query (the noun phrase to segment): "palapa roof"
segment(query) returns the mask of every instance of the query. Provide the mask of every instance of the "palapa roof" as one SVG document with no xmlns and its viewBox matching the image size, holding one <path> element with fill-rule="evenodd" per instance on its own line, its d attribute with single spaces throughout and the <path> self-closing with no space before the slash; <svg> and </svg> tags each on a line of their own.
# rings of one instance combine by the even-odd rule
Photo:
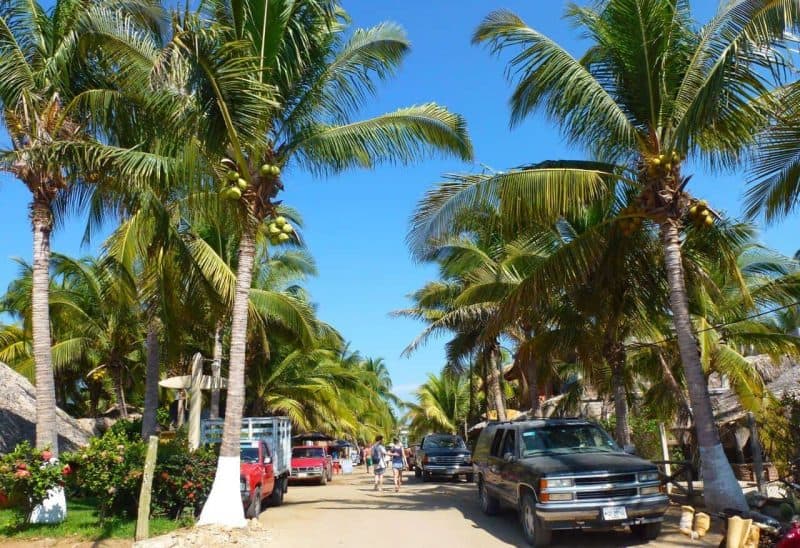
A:
<svg viewBox="0 0 800 548">
<path fill-rule="evenodd" d="M 800 365 L 789 358 L 784 357 L 780 362 L 776 363 L 768 355 L 759 355 L 746 358 L 755 368 L 764 380 L 767 390 L 779 399 L 787 395 L 791 396 L 800 397 Z M 747 410 L 743 409 L 735 392 L 729 391 L 711 397 L 717 421 L 721 423 L 731 423 L 744 418 Z"/>
</svg>

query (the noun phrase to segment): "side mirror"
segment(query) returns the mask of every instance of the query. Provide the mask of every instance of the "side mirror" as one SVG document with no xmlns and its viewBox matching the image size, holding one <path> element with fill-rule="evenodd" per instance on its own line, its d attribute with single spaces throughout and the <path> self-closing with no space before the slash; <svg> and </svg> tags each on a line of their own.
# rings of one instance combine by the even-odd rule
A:
<svg viewBox="0 0 800 548">
<path fill-rule="evenodd" d="M 264 464 L 270 464 L 272 461 L 271 457 L 268 457 L 268 456 L 264 458 Z"/>
<path fill-rule="evenodd" d="M 512 453 L 508 452 L 504 454 L 503 459 L 506 462 L 513 462 L 517 459 L 516 458 Z"/>
<path fill-rule="evenodd" d="M 623 447 L 623 451 L 628 454 L 635 455 L 636 453 L 636 446 L 632 444 L 628 444 Z"/>
</svg>

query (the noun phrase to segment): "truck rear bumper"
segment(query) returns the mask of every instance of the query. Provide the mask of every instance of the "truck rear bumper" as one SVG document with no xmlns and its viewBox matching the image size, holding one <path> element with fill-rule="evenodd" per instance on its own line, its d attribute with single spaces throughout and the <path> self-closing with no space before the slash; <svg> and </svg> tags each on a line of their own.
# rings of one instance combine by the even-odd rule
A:
<svg viewBox="0 0 800 548">
<path fill-rule="evenodd" d="M 536 505 L 536 512 L 539 519 L 545 523 L 549 529 L 605 528 L 628 525 L 662 521 L 669 504 L 667 496 L 654 496 L 656 497 L 634 498 L 615 501 L 597 502 L 544 504 L 540 503 Z M 603 520 L 603 507 L 624 507 L 627 515 L 626 519 L 614 520 Z"/>
</svg>

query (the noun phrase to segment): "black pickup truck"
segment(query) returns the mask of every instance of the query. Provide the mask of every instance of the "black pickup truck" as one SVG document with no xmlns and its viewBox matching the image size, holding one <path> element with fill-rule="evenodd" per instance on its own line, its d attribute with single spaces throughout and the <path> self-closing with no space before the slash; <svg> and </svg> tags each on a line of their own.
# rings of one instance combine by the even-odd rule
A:
<svg viewBox="0 0 800 548">
<path fill-rule="evenodd" d="M 468 482 L 472 482 L 474 477 L 471 453 L 460 436 L 445 434 L 432 434 L 424 437 L 415 455 L 415 477 L 422 477 L 424 481 L 428 481 L 434 476 L 443 476 L 454 478 L 461 476 L 465 477 Z"/>
<path fill-rule="evenodd" d="M 477 475 L 479 500 L 485 514 L 495 514 L 502 504 L 518 510 L 524 535 L 532 546 L 546 546 L 550 541 L 552 530 L 606 528 L 626 525 L 643 540 L 654 540 L 660 533 L 663 516 L 669 504 L 657 468 L 653 463 L 622 451 L 603 429 L 591 421 L 579 419 L 544 419 L 513 422 L 491 423 L 482 431 L 475 448 L 473 460 Z"/>
</svg>

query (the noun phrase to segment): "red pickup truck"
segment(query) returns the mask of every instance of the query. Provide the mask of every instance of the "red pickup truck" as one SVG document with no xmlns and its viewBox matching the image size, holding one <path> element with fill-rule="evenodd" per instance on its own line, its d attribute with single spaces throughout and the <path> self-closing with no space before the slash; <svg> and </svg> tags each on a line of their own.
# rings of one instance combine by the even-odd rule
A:
<svg viewBox="0 0 800 548">
<path fill-rule="evenodd" d="M 263 499 L 268 499 L 270 506 L 281 506 L 287 487 L 286 477 L 280 477 L 276 479 L 270 450 L 268 444 L 262 441 L 242 445 L 240 452 L 240 488 L 242 500 L 247 518 L 257 517 L 261 512 Z"/>
<path fill-rule="evenodd" d="M 299 446 L 292 449 L 290 480 L 314 480 L 318 481 L 320 485 L 325 485 L 327 482 L 332 480 L 332 460 L 325 447 L 313 446 Z"/>
</svg>

